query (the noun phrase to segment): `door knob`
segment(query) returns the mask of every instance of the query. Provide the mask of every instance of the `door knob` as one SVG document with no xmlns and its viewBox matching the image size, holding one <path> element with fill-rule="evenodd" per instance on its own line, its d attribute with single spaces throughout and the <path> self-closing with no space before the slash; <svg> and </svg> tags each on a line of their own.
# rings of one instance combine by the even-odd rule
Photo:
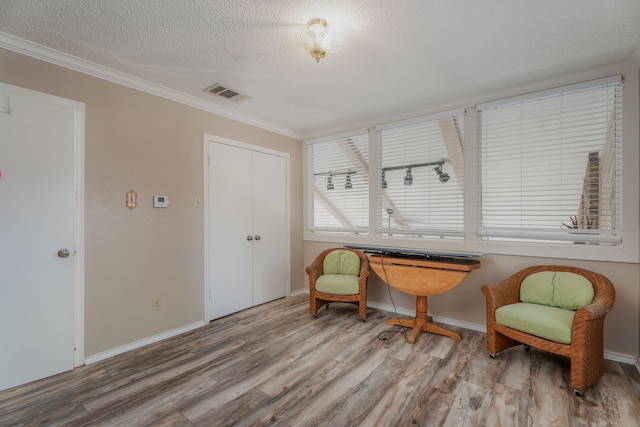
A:
<svg viewBox="0 0 640 427">
<path fill-rule="evenodd" d="M 259 235 L 255 235 L 255 240 L 261 240 L 261 236 Z"/>
<path fill-rule="evenodd" d="M 63 258 L 65 258 L 69 256 L 70 254 L 69 250 L 67 249 L 60 249 L 57 253 L 58 257 Z"/>
<path fill-rule="evenodd" d="M 253 236 L 249 235 L 247 235 L 246 239 L 247 241 L 251 241 L 253 240 Z"/>
</svg>

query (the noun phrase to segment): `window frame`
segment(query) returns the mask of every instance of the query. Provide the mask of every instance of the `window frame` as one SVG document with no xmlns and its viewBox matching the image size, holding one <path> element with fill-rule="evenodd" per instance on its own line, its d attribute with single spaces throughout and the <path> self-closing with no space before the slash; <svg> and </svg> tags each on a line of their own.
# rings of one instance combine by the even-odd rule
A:
<svg viewBox="0 0 640 427">
<path fill-rule="evenodd" d="M 312 207 L 313 207 L 314 195 L 315 172 L 313 166 L 309 164 L 311 155 L 310 148 L 317 144 L 322 144 L 352 137 L 358 137 L 364 134 L 369 135 L 368 130 L 361 128 L 350 132 L 346 132 L 321 138 L 306 141 L 304 145 L 304 160 L 305 196 L 303 200 L 304 207 L 303 212 L 305 233 L 318 234 L 343 235 L 350 235 L 369 234 L 372 227 L 370 221 L 366 227 L 339 227 L 317 226 L 311 224 L 313 216 Z M 371 182 L 370 175 L 366 177 L 368 181 L 369 202 L 368 211 L 370 210 L 370 200 Z M 367 153 L 368 170 L 371 170 L 369 157 Z M 341 171 L 338 175 L 345 175 L 345 171 Z M 370 212 L 367 212 L 369 215 L 369 222 L 371 217 Z M 367 148 L 370 149 L 370 142 Z"/>
<path fill-rule="evenodd" d="M 462 102 L 455 108 L 465 108 L 464 124 L 465 128 L 464 155 L 465 172 L 464 193 L 464 238 L 460 240 L 405 236 L 382 237 L 375 229 L 380 220 L 378 211 L 377 188 L 381 183 L 378 154 L 378 143 L 376 127 L 392 121 L 382 121 L 368 126 L 369 136 L 369 213 L 370 217 L 368 235 L 310 232 L 307 227 L 308 169 L 306 163 L 308 142 L 332 138 L 336 135 L 305 141 L 303 148 L 304 153 L 303 176 L 306 181 L 304 199 L 304 239 L 310 241 L 417 249 L 469 253 L 526 256 L 544 258 L 607 261 L 635 263 L 640 262 L 640 194 L 638 190 L 640 182 L 640 77 L 640 70 L 635 68 L 630 70 L 613 70 L 609 74 L 569 76 L 558 82 L 539 82 L 522 89 L 505 90 Z M 484 240 L 477 234 L 480 227 L 479 169 L 478 164 L 479 154 L 477 105 L 518 97 L 525 97 L 538 91 L 561 92 L 564 88 L 578 84 L 596 85 L 597 81 L 620 73 L 624 77 L 623 98 L 622 187 L 622 242 L 616 246 L 593 245 L 572 245 L 568 243 L 558 243 Z M 419 116 L 436 115 L 454 108 L 447 108 L 428 112 Z M 406 115 L 404 119 L 410 120 L 411 116 Z"/>
<path fill-rule="evenodd" d="M 387 238 L 394 241 L 399 240 L 399 236 L 426 238 L 453 239 L 459 239 L 464 237 L 464 192 L 461 196 L 462 210 L 462 228 L 449 227 L 439 230 L 435 227 L 422 229 L 411 228 L 407 232 L 395 227 L 389 231 L 383 227 L 384 219 L 381 214 L 384 196 L 382 190 L 382 170 L 407 169 L 406 165 L 399 168 L 397 164 L 384 166 L 381 158 L 383 141 L 380 139 L 385 131 L 397 131 L 418 126 L 425 126 L 434 125 L 446 120 L 456 120 L 461 119 L 462 123 L 457 124 L 461 126 L 462 138 L 461 143 L 464 145 L 465 110 L 461 108 L 456 109 L 419 117 L 377 125 L 372 129 L 376 142 L 375 150 L 379 160 L 377 172 L 379 183 L 375 188 L 376 193 L 371 195 L 375 196 L 376 206 L 376 212 L 381 215 L 376 217 L 374 232 L 378 235 L 383 235 Z M 403 163 L 403 165 L 421 164 L 430 169 L 438 162 L 445 172 L 449 171 L 453 175 L 456 171 L 456 160 L 461 159 L 463 153 L 451 153 L 443 135 L 443 142 L 442 149 L 446 154 L 442 157 L 432 157 Z M 460 183 L 464 190 L 464 161 L 461 161 L 461 178 Z M 440 186 L 437 182 L 437 176 L 430 175 L 427 179 L 434 179 L 427 182 L 434 184 L 436 188 Z M 458 184 L 452 179 L 447 184 L 446 190 L 454 190 L 450 187 Z M 454 195 L 455 191 L 447 191 L 448 195 Z M 387 176 L 387 181 L 393 180 L 392 176 Z M 393 202 L 393 197 L 389 194 L 388 198 Z M 390 150 L 395 151 L 395 147 Z"/>
<path fill-rule="evenodd" d="M 561 165 L 560 156 L 562 151 L 567 152 L 567 159 L 571 156 L 570 151 L 575 148 L 579 149 L 581 156 L 586 156 L 588 142 L 579 141 L 579 145 L 568 142 L 571 137 L 567 134 L 567 142 L 562 144 L 557 143 L 556 137 L 562 138 L 565 129 L 571 129 L 571 125 L 563 123 L 566 116 L 569 122 L 574 112 L 580 112 L 579 116 L 573 116 L 582 118 L 596 107 L 601 107 L 601 101 L 593 102 L 591 98 L 604 90 L 609 91 L 612 84 L 620 89 L 613 89 L 615 96 L 618 92 L 622 95 L 624 88 L 624 79 L 622 75 L 618 75 L 576 84 L 563 86 L 556 89 L 535 92 L 520 96 L 507 98 L 491 102 L 475 105 L 478 113 L 478 124 L 481 124 L 480 115 L 484 111 L 489 122 L 494 111 L 513 111 L 513 107 L 526 109 L 525 115 L 516 120 L 501 121 L 500 124 L 509 126 L 509 130 L 516 132 L 514 139 L 531 137 L 530 129 L 522 121 L 537 119 L 540 113 L 540 104 L 549 101 L 556 104 L 570 101 L 573 97 L 586 95 L 588 104 L 582 103 L 577 108 L 569 106 L 559 111 L 560 116 L 556 117 L 557 122 L 552 122 L 551 127 L 535 128 L 537 130 L 556 132 L 552 137 L 548 132 L 542 140 L 543 145 L 537 147 L 538 151 L 542 147 L 551 150 L 558 150 L 557 157 L 547 159 L 547 163 L 554 161 L 553 170 L 561 172 L 559 176 L 571 179 L 568 175 L 572 173 L 578 178 L 573 178 L 574 185 L 582 186 L 581 190 L 584 197 L 584 172 L 586 168 L 586 163 L 580 163 L 576 165 Z M 607 228 L 595 229 L 593 233 L 586 231 L 584 235 L 574 234 L 567 229 L 555 229 L 550 226 L 550 220 L 541 217 L 557 213 L 559 211 L 547 210 L 541 210 L 531 217 L 538 225 L 528 224 L 524 227 L 515 227 L 496 225 L 495 221 L 499 215 L 496 209 L 487 204 L 487 210 L 479 209 L 479 233 L 484 240 L 515 239 L 519 241 L 530 240 L 534 241 L 547 240 L 560 242 L 564 241 L 572 243 L 597 243 L 619 245 L 621 237 L 619 227 L 611 229 Z M 494 152 L 485 158 L 482 152 L 482 136 L 485 132 L 480 129 L 478 140 L 478 160 L 480 164 L 490 169 L 494 169 L 496 158 L 507 156 L 511 160 L 518 160 L 518 156 L 527 150 L 526 144 L 520 143 L 513 144 L 513 140 L 509 138 L 509 148 L 503 147 L 497 150 L 494 144 L 498 145 L 501 136 L 500 132 L 490 133 L 486 136 L 490 142 L 485 142 L 487 149 Z M 622 170 L 622 142 L 624 138 L 623 126 L 614 128 L 620 131 L 622 138 L 613 137 L 611 141 L 617 141 L 621 148 L 615 151 L 614 161 L 616 166 L 613 180 L 605 181 L 606 184 L 616 183 L 615 188 L 616 192 L 614 212 L 619 212 L 613 217 L 618 224 L 622 212 L 618 208 L 623 196 L 621 192 Z M 523 178 L 522 183 L 526 188 L 514 197 L 499 197 L 497 203 L 516 202 L 526 197 L 526 192 L 533 190 L 530 178 L 540 179 L 540 166 L 535 166 L 536 173 L 530 173 L 528 178 Z M 482 189 L 483 185 L 500 185 L 504 182 L 499 179 L 484 177 L 481 172 L 478 176 L 479 192 L 484 195 Z M 547 195 L 540 199 L 536 199 L 536 203 L 541 202 L 550 202 L 564 200 L 562 190 L 553 192 L 551 196 Z M 523 211 L 518 214 L 508 216 L 509 221 L 521 221 L 527 212 Z M 615 100 L 615 104 L 623 112 L 624 97 Z M 532 154 L 535 162 L 541 160 L 540 155 L 543 151 Z M 574 209 L 570 207 L 567 216 L 562 219 L 568 222 L 570 212 Z M 527 167 L 523 165 L 518 171 L 526 173 Z M 575 192 L 567 192 L 568 196 L 577 197 Z M 559 228 L 561 219 L 557 218 L 557 225 Z M 548 110 L 544 110 L 544 114 L 549 114 Z M 605 213 L 602 218 L 607 218 Z M 487 166 L 487 158 L 490 162 Z M 558 179 L 557 175 L 552 179 Z M 606 126 L 610 126 L 609 121 Z M 574 157 L 574 162 L 578 159 Z M 543 152 L 548 155 L 547 151 Z"/>
</svg>

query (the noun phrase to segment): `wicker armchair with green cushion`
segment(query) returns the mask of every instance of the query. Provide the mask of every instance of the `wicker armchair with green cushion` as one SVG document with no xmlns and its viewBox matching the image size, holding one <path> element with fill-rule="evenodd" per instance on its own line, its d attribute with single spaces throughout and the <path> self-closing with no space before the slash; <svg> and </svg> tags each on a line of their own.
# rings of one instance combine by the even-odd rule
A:
<svg viewBox="0 0 640 427">
<path fill-rule="evenodd" d="M 368 259 L 363 251 L 347 248 L 332 248 L 324 251 L 317 256 L 313 263 L 305 269 L 309 277 L 310 306 L 309 311 L 315 318 L 319 309 L 323 305 L 329 306 L 329 302 L 346 302 L 358 305 L 360 319 L 366 321 L 366 292 L 369 273 L 369 264 Z"/>
<path fill-rule="evenodd" d="M 604 373 L 603 329 L 605 316 L 615 302 L 615 289 L 607 278 L 597 273 L 575 267 L 548 265 L 529 267 L 498 283 L 481 287 L 486 299 L 487 331 L 487 348 L 493 359 L 498 352 L 525 343 L 525 350 L 532 346 L 556 354 L 569 357 L 571 365 L 570 381 L 574 394 L 581 396 L 588 387 L 596 383 Z"/>
</svg>

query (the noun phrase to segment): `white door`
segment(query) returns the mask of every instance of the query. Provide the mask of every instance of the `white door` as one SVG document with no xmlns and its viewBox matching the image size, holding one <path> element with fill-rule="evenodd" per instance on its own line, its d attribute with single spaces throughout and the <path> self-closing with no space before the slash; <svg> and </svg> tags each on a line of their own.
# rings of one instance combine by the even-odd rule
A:
<svg viewBox="0 0 640 427">
<path fill-rule="evenodd" d="M 207 208 L 206 225 L 208 244 L 208 253 L 205 292 L 205 311 L 208 321 L 269 301 L 286 296 L 289 288 L 289 274 L 288 197 L 288 160 L 281 155 L 257 151 L 247 145 L 218 138 L 222 143 L 205 138 L 208 159 L 207 168 Z"/>
<path fill-rule="evenodd" d="M 252 151 L 213 142 L 210 147 L 209 186 L 208 200 L 209 204 L 210 242 L 210 278 L 212 289 L 210 297 L 213 315 L 217 318 L 248 308 L 252 306 L 252 246 L 253 241 L 252 226 L 252 178 L 250 167 L 252 160 Z"/>
<path fill-rule="evenodd" d="M 77 121 L 83 118 L 79 104 L 0 84 L 0 226 L 0 390 L 69 370 L 74 367 L 75 323 L 76 288 L 74 280 L 76 256 L 76 144 L 81 137 Z"/>
<path fill-rule="evenodd" d="M 253 253 L 254 288 L 253 305 L 261 304 L 287 295 L 288 273 L 288 262 L 283 262 L 284 258 L 289 256 L 287 233 L 287 214 L 286 210 L 287 202 L 286 198 L 287 190 L 286 159 L 275 155 L 253 152 L 253 230 L 254 234 Z"/>
</svg>

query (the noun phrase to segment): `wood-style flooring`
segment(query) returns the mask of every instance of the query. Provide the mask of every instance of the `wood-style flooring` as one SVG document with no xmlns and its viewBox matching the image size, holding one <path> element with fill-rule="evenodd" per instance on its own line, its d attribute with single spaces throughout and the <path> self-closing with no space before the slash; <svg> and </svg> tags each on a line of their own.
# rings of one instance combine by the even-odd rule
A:
<svg viewBox="0 0 640 427">
<path fill-rule="evenodd" d="M 369 308 L 367 322 L 359 322 L 355 305 L 333 303 L 328 310 L 321 309 L 316 320 L 308 315 L 308 296 L 301 295 L 276 301 L 219 319 L 197 330 L 63 374 L 0 392 L 0 425 L 122 426 L 189 426 L 194 425 L 285 426 L 640 426 L 640 374 L 634 366 L 606 360 L 606 375 L 581 398 L 572 395 L 568 382 L 569 360 L 534 349 L 526 353 L 521 346 L 500 353 L 495 361 L 487 356 L 484 333 L 452 327 L 463 336 L 461 341 L 424 333 L 414 345 L 407 344 L 400 333 L 388 335 L 386 342 L 377 335 L 392 328 L 384 322 L 395 314 Z"/>
</svg>

